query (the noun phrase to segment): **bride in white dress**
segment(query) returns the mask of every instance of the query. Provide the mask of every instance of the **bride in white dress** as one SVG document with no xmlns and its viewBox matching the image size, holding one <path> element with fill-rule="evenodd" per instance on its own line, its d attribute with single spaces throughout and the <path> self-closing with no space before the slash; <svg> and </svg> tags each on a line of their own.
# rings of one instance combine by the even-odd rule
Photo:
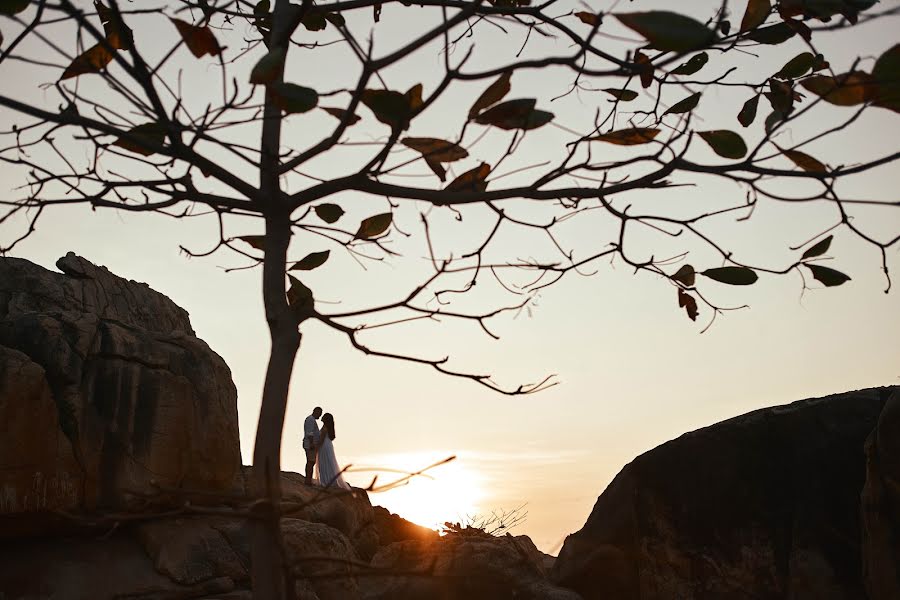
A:
<svg viewBox="0 0 900 600">
<path fill-rule="evenodd" d="M 315 469 L 315 478 L 320 486 L 333 487 L 350 491 L 351 486 L 345 482 L 336 458 L 333 442 L 336 436 L 333 416 L 329 413 L 325 413 L 322 417 L 323 426 L 321 431 L 317 459 Z"/>
</svg>

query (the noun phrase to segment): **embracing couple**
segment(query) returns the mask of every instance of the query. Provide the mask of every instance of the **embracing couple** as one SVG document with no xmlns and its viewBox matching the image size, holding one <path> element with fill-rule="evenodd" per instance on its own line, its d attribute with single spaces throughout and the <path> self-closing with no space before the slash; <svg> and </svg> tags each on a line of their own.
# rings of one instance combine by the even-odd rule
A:
<svg viewBox="0 0 900 600">
<path fill-rule="evenodd" d="M 314 471 L 316 484 L 325 487 L 333 487 L 341 489 L 350 490 L 350 485 L 346 483 L 342 476 L 342 472 L 336 459 L 333 442 L 336 436 L 333 416 L 329 413 L 323 414 L 322 407 L 315 407 L 311 415 L 307 416 L 304 422 L 304 431 L 303 446 L 305 450 L 307 459 L 305 471 L 305 481 L 307 485 L 312 485 Z M 323 425 L 321 430 L 316 422 L 320 417 Z"/>
</svg>

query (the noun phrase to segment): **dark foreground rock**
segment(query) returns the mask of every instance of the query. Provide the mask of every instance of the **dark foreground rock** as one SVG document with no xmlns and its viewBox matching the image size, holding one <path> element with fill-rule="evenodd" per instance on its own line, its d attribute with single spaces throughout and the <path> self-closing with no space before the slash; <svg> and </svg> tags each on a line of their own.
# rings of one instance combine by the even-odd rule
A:
<svg viewBox="0 0 900 600">
<path fill-rule="evenodd" d="M 869 600 L 888 600 L 900 598 L 900 392 L 895 391 L 884 406 L 877 425 L 866 442 L 866 481 L 862 494 L 861 518 L 862 522 L 862 552 L 865 584 Z"/>
<path fill-rule="evenodd" d="M 528 600 L 580 600 L 579 594 L 552 585 L 547 581 L 543 566 L 543 556 L 527 536 L 510 536 L 500 537 L 451 534 L 439 540 L 423 541 L 411 540 L 394 543 L 381 549 L 372 561 L 375 576 L 365 588 L 364 599 L 371 600 L 407 599 L 414 600 L 446 599 L 493 600 L 517 599 Z"/>
<path fill-rule="evenodd" d="M 189 599 L 250 600 L 250 539 L 247 521 L 233 517 L 186 516 L 156 519 L 112 529 L 103 535 L 15 540 L 0 544 L 0 598 L 7 600 L 185 600 Z M 580 600 L 578 594 L 550 585 L 540 567 L 540 554 L 527 537 L 470 539 L 441 538 L 430 541 L 404 541 L 381 546 L 372 563 L 361 558 L 348 537 L 329 525 L 293 518 L 282 519 L 282 541 L 299 600 L 502 600 L 508 598 L 539 600 Z"/>
<path fill-rule="evenodd" d="M 367 561 L 372 558 L 379 546 L 390 542 L 380 540 L 379 525 L 375 515 L 375 508 L 371 505 L 367 492 L 355 488 L 348 492 L 304 485 L 304 475 L 292 472 L 281 472 L 282 498 L 289 508 L 287 513 L 289 517 L 326 525 L 338 531 L 348 539 L 359 557 Z M 243 495 L 249 495 L 252 467 L 244 466 L 236 483 L 236 490 Z M 430 532 L 437 536 L 436 532 L 411 524 L 423 533 Z"/>
<path fill-rule="evenodd" d="M 583 529 L 567 538 L 552 573 L 555 583 L 575 589 L 588 599 L 646 600 L 691 599 L 897 599 L 897 525 L 900 473 L 898 399 L 892 387 L 841 394 L 757 411 L 684 435 L 640 456 L 622 470 L 597 501 Z M 869 437 L 867 473 L 866 442 Z"/>
</svg>

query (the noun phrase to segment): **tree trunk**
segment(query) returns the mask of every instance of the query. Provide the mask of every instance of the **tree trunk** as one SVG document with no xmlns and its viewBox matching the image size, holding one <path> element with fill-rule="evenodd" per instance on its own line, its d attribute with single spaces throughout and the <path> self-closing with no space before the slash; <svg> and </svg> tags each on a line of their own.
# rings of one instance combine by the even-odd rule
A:
<svg viewBox="0 0 900 600">
<path fill-rule="evenodd" d="M 266 89 L 260 150 L 260 197 L 256 200 L 263 205 L 266 225 L 263 270 L 263 295 L 265 312 L 272 344 L 266 375 L 254 449 L 252 487 L 255 500 L 265 500 L 260 506 L 252 526 L 251 555 L 251 573 L 254 600 L 281 600 L 294 599 L 293 578 L 287 573 L 280 530 L 281 472 L 280 459 L 282 435 L 291 375 L 301 338 L 298 327 L 300 320 L 288 304 L 285 285 L 288 249 L 292 232 L 291 211 L 281 191 L 279 152 L 282 126 L 282 110 L 276 105 L 271 91 Z M 302 9 L 286 0 L 276 0 L 272 17 L 272 28 L 268 45 L 270 52 L 283 49 L 286 57 L 290 44 L 290 38 L 309 2 L 305 1 Z M 274 81 L 283 80 L 283 62 Z"/>
<path fill-rule="evenodd" d="M 285 216 L 266 219 L 266 252 L 263 269 L 263 296 L 272 345 L 266 375 L 255 443 L 253 462 L 252 488 L 255 500 L 266 499 L 257 512 L 258 519 L 253 522 L 252 553 L 252 579 L 254 598 L 261 600 L 280 600 L 294 597 L 289 578 L 285 578 L 285 565 L 279 525 L 281 493 L 280 478 L 280 458 L 283 426 L 293 365 L 301 340 L 296 317 L 292 314 L 286 298 L 285 285 L 286 256 L 290 237 L 290 220 Z"/>
</svg>

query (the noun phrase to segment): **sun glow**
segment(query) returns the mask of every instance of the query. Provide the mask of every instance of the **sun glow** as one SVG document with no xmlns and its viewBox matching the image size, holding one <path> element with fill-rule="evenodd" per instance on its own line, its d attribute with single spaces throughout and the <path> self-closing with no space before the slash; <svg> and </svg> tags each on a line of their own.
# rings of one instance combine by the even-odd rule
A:
<svg viewBox="0 0 900 600">
<path fill-rule="evenodd" d="M 464 522 L 468 516 L 474 516 L 482 510 L 480 503 L 484 496 L 483 477 L 460 457 L 427 471 L 424 475 L 414 477 L 407 483 L 384 492 L 370 494 L 373 504 L 382 506 L 408 520 L 429 528 L 440 529 L 444 522 Z M 367 485 L 374 474 L 378 474 L 377 487 L 402 478 L 404 473 L 414 472 L 448 457 L 451 453 L 444 454 L 432 453 L 405 453 L 367 458 L 366 462 L 379 466 L 369 471 L 352 469 L 348 476 L 354 485 Z"/>
</svg>

